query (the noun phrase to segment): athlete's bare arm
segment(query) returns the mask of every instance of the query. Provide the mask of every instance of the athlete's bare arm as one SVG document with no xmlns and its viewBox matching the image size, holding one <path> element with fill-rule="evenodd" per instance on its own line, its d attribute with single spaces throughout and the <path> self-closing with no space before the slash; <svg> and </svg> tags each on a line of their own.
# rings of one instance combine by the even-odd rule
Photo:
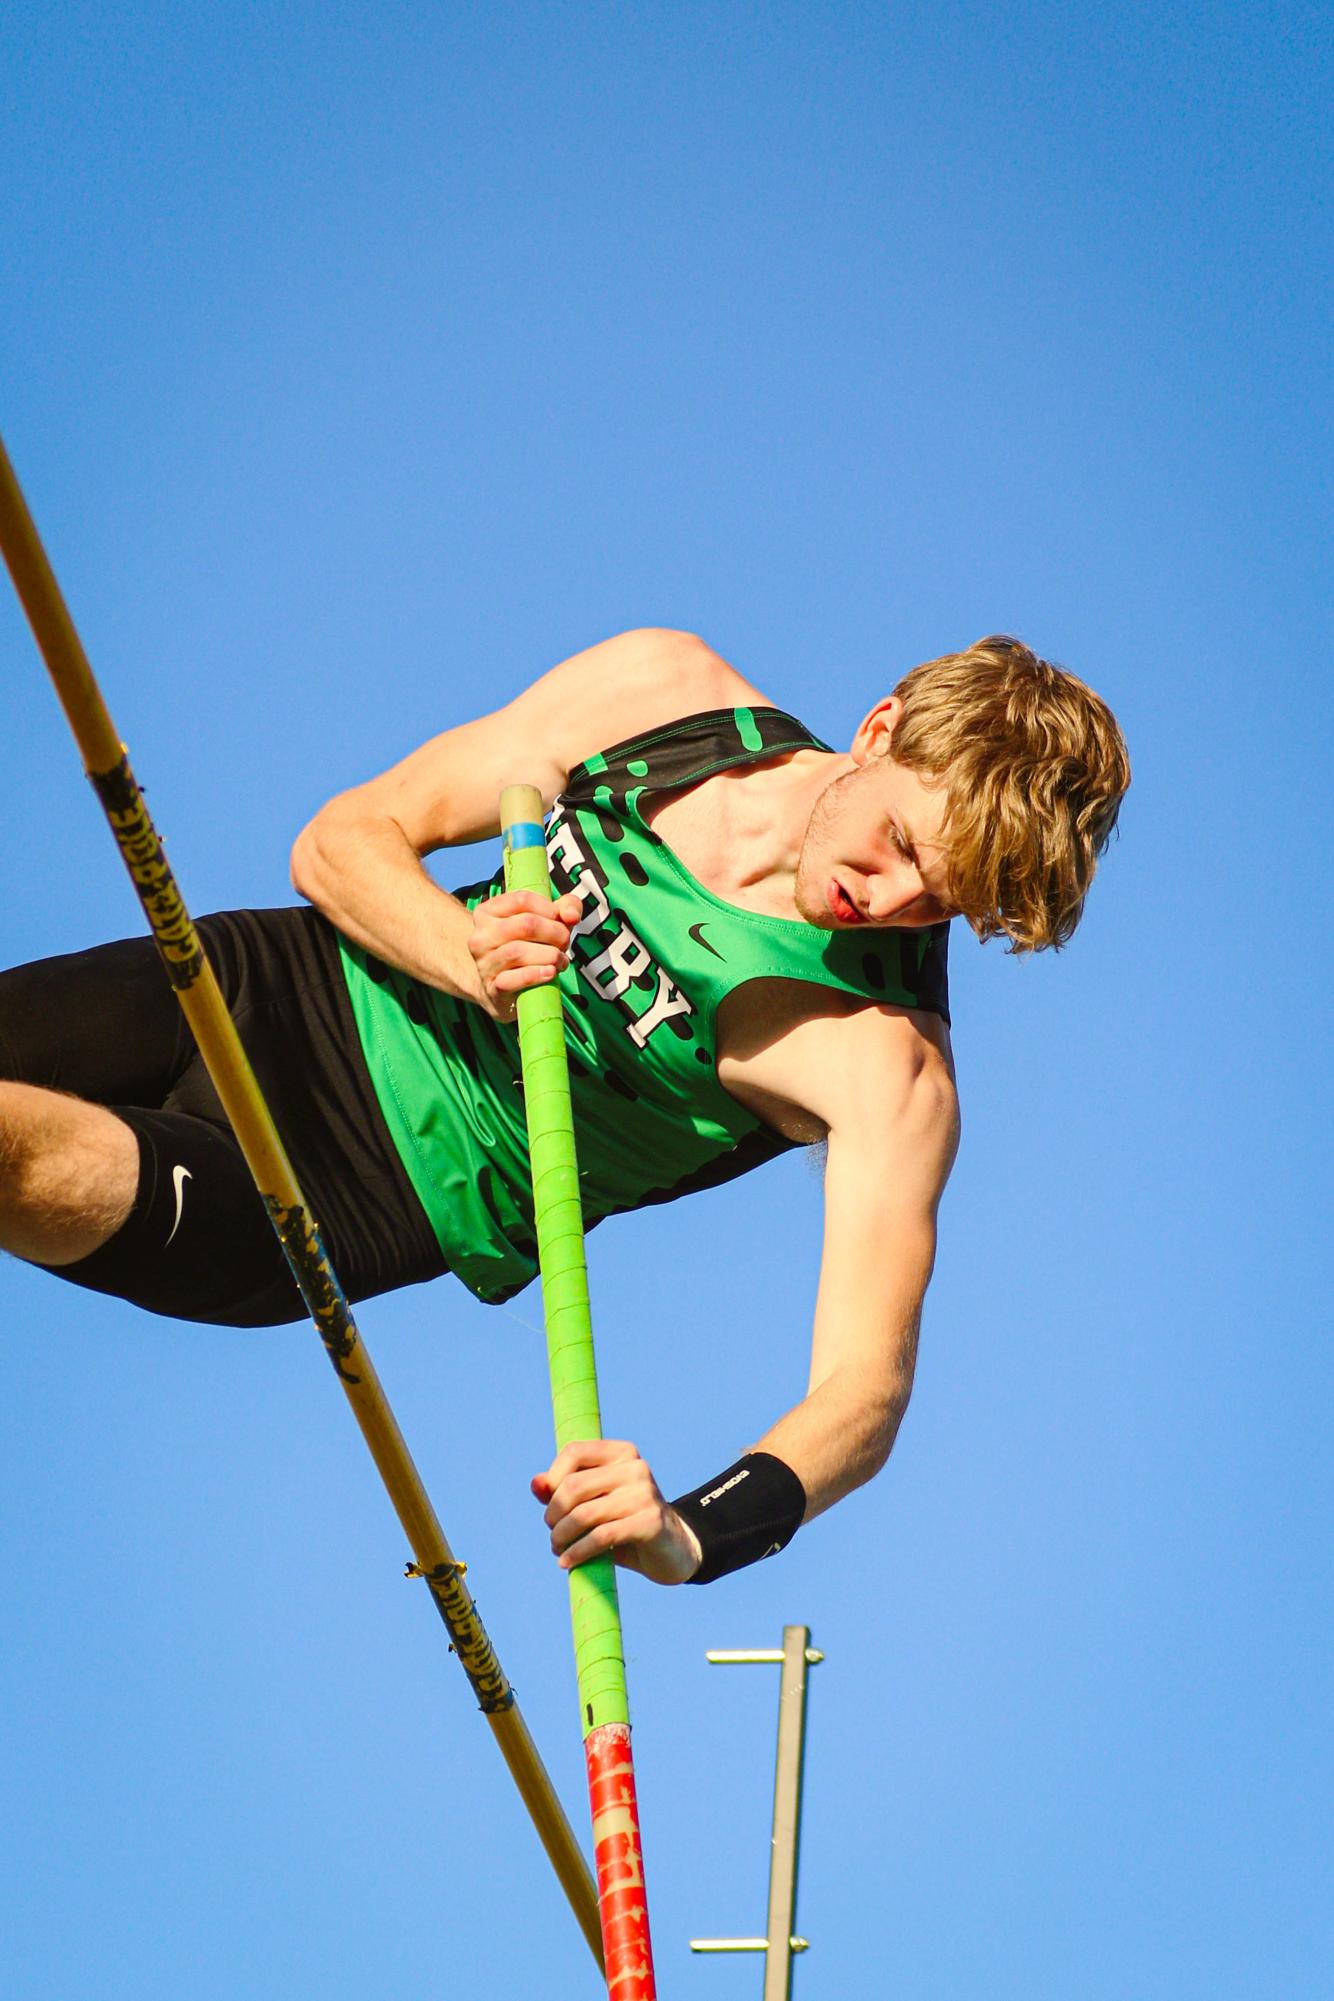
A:
<svg viewBox="0 0 1334 2001">
<path fill-rule="evenodd" d="M 807 1395 L 757 1442 L 792 1466 L 806 1487 L 808 1520 L 872 1477 L 886 1462 L 911 1395 L 921 1306 L 934 1265 L 938 1205 L 957 1151 L 959 1119 L 947 1030 L 935 1015 L 861 1007 L 842 1020 L 823 1016 L 803 1023 L 776 1052 L 775 1078 L 828 1125 L 824 1242 Z"/>
<path fill-rule="evenodd" d="M 600 643 L 556 666 L 503 708 L 435 737 L 385 773 L 331 800 L 300 834 L 292 854 L 294 887 L 360 945 L 427 983 L 483 1005 L 492 1013 L 510 1012 L 517 989 L 551 976 L 567 934 L 543 900 L 527 893 L 495 900 L 474 930 L 465 908 L 435 884 L 421 858 L 441 848 L 499 835 L 499 791 L 511 783 L 534 783 L 549 808 L 575 765 L 595 751 L 693 712 L 767 700 L 703 641 L 687 633 L 643 628 Z"/>
<path fill-rule="evenodd" d="M 937 1207 L 958 1146 L 958 1114 L 947 1031 L 934 1015 L 846 1003 L 840 996 L 807 990 L 819 1012 L 724 1059 L 719 1071 L 739 1097 L 800 1137 L 828 1136 L 824 1246 L 807 1395 L 753 1443 L 791 1465 L 806 1489 L 808 1520 L 875 1475 L 889 1455 L 912 1390 L 920 1309 L 934 1263 Z M 682 1581 L 698 1566 L 699 1550 L 692 1533 L 668 1505 L 641 1455 L 626 1441 L 570 1446 L 535 1483 L 558 1556 L 566 1567 L 612 1548 L 618 1562 L 664 1584 Z"/>
</svg>

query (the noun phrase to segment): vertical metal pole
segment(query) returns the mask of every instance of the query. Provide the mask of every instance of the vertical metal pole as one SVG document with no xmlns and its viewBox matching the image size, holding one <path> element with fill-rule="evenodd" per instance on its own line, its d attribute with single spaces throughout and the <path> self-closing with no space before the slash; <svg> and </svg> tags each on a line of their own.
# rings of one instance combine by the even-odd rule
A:
<svg viewBox="0 0 1334 2001">
<path fill-rule="evenodd" d="M 793 1929 L 795 1910 L 804 1747 L 809 1629 L 804 1626 L 785 1626 L 781 1675 L 765 1973 L 763 2001 L 790 2001 Z"/>
<path fill-rule="evenodd" d="M 690 1939 L 691 1952 L 761 1952 L 767 1956 L 763 2001 L 787 2001 L 791 1991 L 791 1956 L 809 1949 L 809 1941 L 792 1933 L 794 1923 L 804 1747 L 807 1666 L 821 1663 L 825 1655 L 809 1645 L 809 1629 L 804 1626 L 785 1626 L 782 1649 L 709 1649 L 705 1658 L 716 1665 L 775 1664 L 781 1667 L 778 1745 L 777 1750 L 767 1937 Z"/>
</svg>

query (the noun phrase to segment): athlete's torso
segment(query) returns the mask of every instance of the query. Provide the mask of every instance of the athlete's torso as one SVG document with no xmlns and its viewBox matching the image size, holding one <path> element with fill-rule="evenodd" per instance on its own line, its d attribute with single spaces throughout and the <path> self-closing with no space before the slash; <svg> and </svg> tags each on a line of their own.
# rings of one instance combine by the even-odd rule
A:
<svg viewBox="0 0 1334 2001">
<path fill-rule="evenodd" d="M 554 885 L 584 900 L 562 984 L 586 1222 L 731 1178 L 791 1143 L 728 1089 L 719 1073 L 718 1011 L 730 997 L 784 983 L 946 1015 L 945 930 L 830 931 L 719 897 L 665 838 L 678 831 L 692 858 L 710 866 L 710 833 L 699 809 L 703 788 L 720 775 L 828 749 L 802 725 L 776 708 L 756 705 L 686 717 L 592 756 L 572 772 L 547 826 Z M 344 958 L 358 1026 L 386 1120 L 451 1265 L 482 1297 L 501 1298 L 531 1278 L 535 1258 L 516 1032 L 468 1003 L 426 988 L 345 943 Z M 500 877 L 457 893 L 472 907 L 501 888 Z"/>
<path fill-rule="evenodd" d="M 638 801 L 639 815 L 700 887 L 732 910 L 764 917 L 799 919 L 793 892 L 792 780 L 832 761 L 824 749 L 793 750 L 768 763 L 731 765 L 675 789 L 653 788 Z M 758 1118 L 798 1145 L 825 1138 L 824 1127 L 802 1100 L 800 1079 L 787 1062 L 778 1064 L 784 1086 L 780 1093 L 759 1084 L 753 1059 L 757 1051 L 778 1044 L 814 1013 L 844 1013 L 853 1001 L 833 988 L 787 975 L 749 979 L 732 986 L 717 1006 L 714 1028 L 718 1077 L 726 1089 Z M 752 714 L 777 706 L 744 685 L 738 697 Z M 801 834 L 809 816 L 796 798 Z"/>
</svg>

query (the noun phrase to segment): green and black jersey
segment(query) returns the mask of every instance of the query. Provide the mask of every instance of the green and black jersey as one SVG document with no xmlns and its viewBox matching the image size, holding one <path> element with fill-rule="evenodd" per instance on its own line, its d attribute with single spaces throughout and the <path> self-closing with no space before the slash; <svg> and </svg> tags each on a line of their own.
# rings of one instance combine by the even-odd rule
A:
<svg viewBox="0 0 1334 2001">
<path fill-rule="evenodd" d="M 804 922 L 764 916 L 723 901 L 698 882 L 643 818 L 644 801 L 718 772 L 825 745 L 779 709 L 759 707 L 693 715 L 597 754 L 575 769 L 547 824 L 548 852 L 556 890 L 580 894 L 584 907 L 561 979 L 585 1223 L 722 1182 L 785 1150 L 790 1144 L 738 1103 L 717 1080 L 715 1018 L 722 998 L 751 979 L 792 978 L 947 1017 L 946 924 L 923 930 L 827 931 Z M 502 1301 L 535 1276 L 537 1260 L 517 1032 L 474 1005 L 427 987 L 342 938 L 340 948 L 359 1034 L 384 1119 L 452 1270 L 484 1301 Z M 471 908 L 504 888 L 499 875 L 456 893 Z"/>
</svg>

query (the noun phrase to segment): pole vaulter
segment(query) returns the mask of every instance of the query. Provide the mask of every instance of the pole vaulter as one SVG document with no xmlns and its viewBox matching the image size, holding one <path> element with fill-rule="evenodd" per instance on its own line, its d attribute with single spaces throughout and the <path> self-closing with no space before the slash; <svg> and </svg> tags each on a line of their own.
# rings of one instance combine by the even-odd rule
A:
<svg viewBox="0 0 1334 2001">
<path fill-rule="evenodd" d="M 602 1437 L 561 992 L 556 982 L 519 992 L 517 1007 L 524 1093 L 557 1448 Z M 568 1573 L 609 2001 L 653 2001 L 656 1994 L 645 1890 L 616 1576 L 610 1553 L 589 1559 Z M 500 794 L 506 891 L 529 890 L 551 898 L 541 792 L 533 786 L 513 785 Z"/>
<path fill-rule="evenodd" d="M 462 1576 L 464 1567 L 453 1556 L 379 1381 L 183 901 L 4 448 L 0 441 L 0 547 L 93 784 L 147 917 L 164 967 L 198 1045 L 300 1290 L 375 1461 L 416 1559 L 407 1574 L 423 1577 L 590 1948 L 602 1966 L 605 1917 L 600 1924 L 598 1892 Z M 652 1995 L 652 1987 L 612 1986 L 616 2001 Z"/>
</svg>

